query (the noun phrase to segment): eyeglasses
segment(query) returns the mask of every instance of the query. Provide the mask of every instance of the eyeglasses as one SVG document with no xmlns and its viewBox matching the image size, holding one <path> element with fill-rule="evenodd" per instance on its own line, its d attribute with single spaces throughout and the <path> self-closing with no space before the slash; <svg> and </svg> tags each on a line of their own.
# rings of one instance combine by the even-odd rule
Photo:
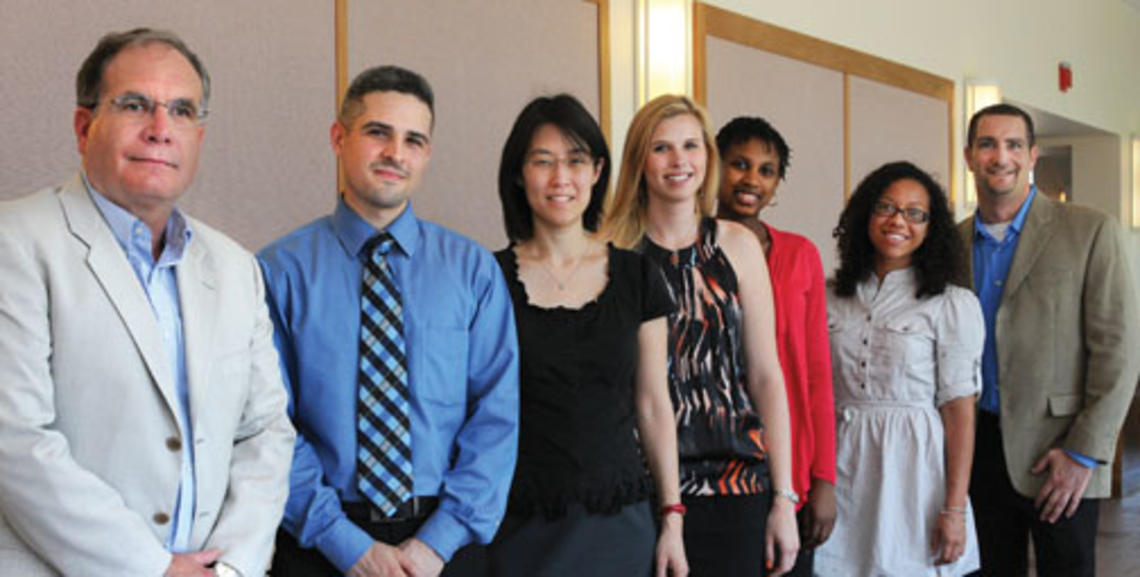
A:
<svg viewBox="0 0 1140 577">
<path fill-rule="evenodd" d="M 199 108 L 189 99 L 174 99 L 166 101 L 157 101 L 141 94 L 129 93 L 109 100 L 111 108 L 117 113 L 134 120 L 142 120 L 152 117 L 155 112 L 156 108 L 160 106 L 165 109 L 173 125 L 179 128 L 189 128 L 200 124 L 208 114 L 208 110 Z"/>
<path fill-rule="evenodd" d="M 576 171 L 593 170 L 594 166 L 594 161 L 588 154 L 573 154 L 560 158 L 550 154 L 536 154 L 525 159 L 525 165 L 536 171 L 544 171 L 553 170 L 557 165 L 562 164 L 567 170 Z"/>
<path fill-rule="evenodd" d="M 886 218 L 891 218 L 895 215 L 901 213 L 906 221 L 912 224 L 924 224 L 928 222 L 929 218 L 929 212 L 913 207 L 905 208 L 883 201 L 876 201 L 872 209 L 874 215 Z"/>
</svg>

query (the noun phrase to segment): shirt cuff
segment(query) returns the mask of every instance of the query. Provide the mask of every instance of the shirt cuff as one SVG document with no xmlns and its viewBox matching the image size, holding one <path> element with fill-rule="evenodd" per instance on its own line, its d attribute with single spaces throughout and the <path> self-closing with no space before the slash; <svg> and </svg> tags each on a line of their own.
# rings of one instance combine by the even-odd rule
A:
<svg viewBox="0 0 1140 577">
<path fill-rule="evenodd" d="M 320 536 L 315 541 L 317 549 L 342 573 L 347 573 L 374 543 L 374 539 L 362 529 L 353 523 L 346 517 L 341 517 Z"/>
<path fill-rule="evenodd" d="M 1064 449 L 1066 454 L 1083 467 L 1090 469 L 1094 469 L 1099 463 L 1094 459 L 1077 452 L 1068 449 Z"/>
<path fill-rule="evenodd" d="M 416 537 L 422 541 L 437 553 L 445 562 L 449 562 L 451 558 L 458 549 L 474 540 L 470 530 L 456 517 L 441 506 L 426 520 L 417 533 Z"/>
</svg>

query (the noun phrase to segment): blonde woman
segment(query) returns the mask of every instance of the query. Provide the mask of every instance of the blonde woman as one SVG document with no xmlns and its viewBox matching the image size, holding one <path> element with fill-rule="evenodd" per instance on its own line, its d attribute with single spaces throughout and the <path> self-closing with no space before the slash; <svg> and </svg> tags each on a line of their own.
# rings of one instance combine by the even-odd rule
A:
<svg viewBox="0 0 1140 577">
<path fill-rule="evenodd" d="M 796 494 L 792 491 L 788 409 L 775 341 L 773 305 L 764 254 L 754 234 L 740 224 L 712 219 L 718 190 L 716 170 L 719 161 L 705 112 L 685 96 L 665 95 L 648 102 L 635 116 L 628 132 L 617 187 L 608 209 L 603 233 L 619 247 L 639 250 L 660 264 L 679 309 L 668 316 L 669 388 L 674 408 L 680 458 L 682 502 L 687 510 L 683 534 L 691 575 L 740 575 L 783 574 L 793 566 L 799 546 L 795 514 Z"/>
</svg>

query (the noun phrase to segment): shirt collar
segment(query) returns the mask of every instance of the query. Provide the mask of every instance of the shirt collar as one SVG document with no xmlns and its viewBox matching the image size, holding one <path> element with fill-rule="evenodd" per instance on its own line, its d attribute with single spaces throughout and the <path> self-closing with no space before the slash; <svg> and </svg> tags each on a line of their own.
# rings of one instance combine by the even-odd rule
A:
<svg viewBox="0 0 1140 577">
<path fill-rule="evenodd" d="M 108 199 L 91 185 L 85 174 L 81 172 L 82 181 L 90 196 L 104 218 L 121 248 L 128 253 L 138 250 L 147 255 L 151 255 L 151 232 L 148 226 L 137 217 Z M 193 232 L 184 216 L 175 206 L 164 228 L 164 249 L 159 261 L 174 264 L 180 262 L 193 237 Z"/>
<path fill-rule="evenodd" d="M 342 246 L 350 255 L 358 256 L 365 243 L 379 232 L 377 229 L 356 213 L 345 203 L 343 197 L 340 197 L 333 215 L 333 229 Z M 399 216 L 384 229 L 393 236 L 397 248 L 410 258 L 414 253 L 418 231 L 418 220 L 409 201 Z"/>
<path fill-rule="evenodd" d="M 1028 210 L 1036 195 L 1036 186 L 1031 186 L 1030 191 L 1022 205 L 1014 217 L 1006 234 L 1006 238 L 1009 238 L 1010 234 L 1019 234 L 1027 218 Z M 980 211 L 976 210 L 974 219 L 975 231 L 975 236 L 981 236 L 988 239 L 994 238 L 985 230 L 985 225 L 980 217 Z"/>
</svg>

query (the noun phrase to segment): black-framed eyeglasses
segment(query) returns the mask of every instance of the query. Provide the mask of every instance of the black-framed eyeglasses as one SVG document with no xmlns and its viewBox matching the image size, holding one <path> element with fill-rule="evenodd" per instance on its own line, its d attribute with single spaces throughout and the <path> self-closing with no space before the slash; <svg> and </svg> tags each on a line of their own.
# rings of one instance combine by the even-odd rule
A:
<svg viewBox="0 0 1140 577">
<path fill-rule="evenodd" d="M 876 201 L 872 208 L 873 213 L 877 216 L 887 218 L 891 218 L 895 215 L 901 213 L 906 221 L 912 224 L 926 224 L 929 220 L 929 212 L 913 207 L 906 208 L 883 201 Z"/>
<path fill-rule="evenodd" d="M 159 105 L 165 109 L 173 125 L 183 128 L 193 127 L 202 123 L 208 114 L 208 110 L 198 108 L 194 102 L 188 99 L 174 99 L 166 101 L 158 101 L 137 93 L 128 93 L 109 100 L 110 107 L 117 113 L 133 119 L 140 120 L 151 117 Z"/>
</svg>

